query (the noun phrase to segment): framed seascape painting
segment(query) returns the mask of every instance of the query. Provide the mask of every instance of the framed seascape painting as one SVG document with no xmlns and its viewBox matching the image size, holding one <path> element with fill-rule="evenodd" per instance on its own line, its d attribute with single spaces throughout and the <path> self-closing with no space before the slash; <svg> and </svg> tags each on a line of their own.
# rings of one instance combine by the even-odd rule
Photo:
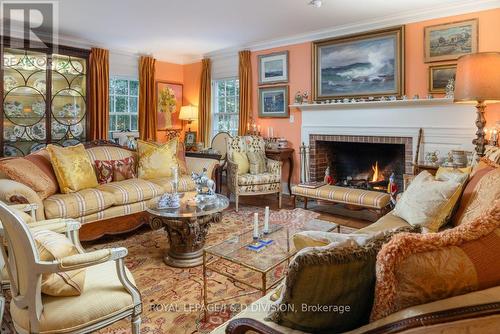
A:
<svg viewBox="0 0 500 334">
<path fill-rule="evenodd" d="M 259 88 L 259 117 L 277 117 L 284 118 L 289 117 L 288 96 L 288 86 L 274 86 L 272 87 L 263 87 Z"/>
<path fill-rule="evenodd" d="M 454 60 L 465 54 L 476 53 L 478 49 L 478 19 L 474 19 L 463 21 L 450 23 L 430 26 L 424 28 L 424 56 L 425 62 L 430 62 Z"/>
<path fill-rule="evenodd" d="M 181 127 L 181 122 L 178 118 L 179 113 L 183 100 L 183 84 L 160 81 L 156 81 L 156 94 L 157 116 L 157 124 L 158 130 L 163 130 L 177 128 Z"/>
<path fill-rule="evenodd" d="M 456 69 L 456 64 L 451 64 L 447 65 L 429 66 L 429 93 L 445 93 L 447 84 L 450 79 L 455 79 Z"/>
<path fill-rule="evenodd" d="M 270 53 L 272 54 L 262 55 L 258 56 L 259 81 L 259 85 L 271 84 L 280 83 L 284 83 L 288 82 L 288 51 L 282 51 L 284 52 Z"/>
<path fill-rule="evenodd" d="M 404 26 L 321 41 L 313 42 L 313 100 L 321 100 L 352 97 L 400 96 L 404 94 Z"/>
</svg>

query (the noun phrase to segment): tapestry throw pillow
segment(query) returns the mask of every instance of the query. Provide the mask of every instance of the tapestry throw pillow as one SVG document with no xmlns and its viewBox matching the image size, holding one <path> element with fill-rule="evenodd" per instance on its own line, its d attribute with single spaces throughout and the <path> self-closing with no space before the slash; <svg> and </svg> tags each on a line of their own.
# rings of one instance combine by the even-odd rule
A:
<svg viewBox="0 0 500 334">
<path fill-rule="evenodd" d="M 166 177 L 170 177 L 172 174 L 172 167 L 177 167 L 178 165 L 176 155 L 178 140 L 175 138 L 164 144 L 160 144 L 138 140 L 138 177 L 144 179 L 154 179 Z"/>
<path fill-rule="evenodd" d="M 260 151 L 256 151 L 252 152 L 247 152 L 247 155 L 249 163 L 249 172 L 253 175 L 265 173 L 267 171 L 266 164 L 266 157 L 264 152 Z"/>
<path fill-rule="evenodd" d="M 112 182 L 122 181 L 136 177 L 135 166 L 135 158 L 132 156 L 126 158 L 118 160 L 95 160 L 94 163 L 95 163 L 97 179 L 99 184 L 104 184 Z"/>
<path fill-rule="evenodd" d="M 404 233 L 394 237 L 391 241 L 384 246 L 377 257 L 377 279 L 374 305 L 371 316 L 372 321 L 380 319 L 388 315 L 411 306 L 422 304 L 500 285 L 500 226 L 500 201 L 498 200 L 490 205 L 490 209 L 472 221 L 439 233 L 417 235 Z"/>
<path fill-rule="evenodd" d="M 72 193 L 84 189 L 97 187 L 98 185 L 97 178 L 94 169 L 83 145 L 79 144 L 75 146 L 62 147 L 54 145 L 48 145 L 47 150 L 50 156 L 53 168 L 58 181 L 61 193 Z"/>
<path fill-rule="evenodd" d="M 428 171 L 424 171 L 417 175 L 398 201 L 393 212 L 394 215 L 403 219 L 411 225 L 419 225 L 427 229 L 432 232 L 436 232 L 446 223 L 452 212 L 454 207 L 460 196 L 462 189 L 463 183 L 455 181 L 457 180 L 442 181 L 436 180 Z"/>
<path fill-rule="evenodd" d="M 466 186 L 462 196 L 459 208 L 453 219 L 454 225 L 459 225 L 470 222 L 483 213 L 496 199 L 500 198 L 500 168 L 496 168 L 489 166 L 477 171 Z"/>
<path fill-rule="evenodd" d="M 53 296 L 76 296 L 81 294 L 84 288 L 85 276 L 85 269 L 77 269 L 77 270 L 55 273 L 42 274 L 42 283 L 41 287 L 42 293 Z M 47 230 L 40 230 L 32 232 L 41 261 L 54 261 L 68 256 L 80 254 L 71 241 L 62 234 Z"/>
<path fill-rule="evenodd" d="M 376 255 L 383 244 L 389 240 L 393 234 L 405 231 L 413 231 L 421 228 L 409 226 L 393 231 L 387 231 L 375 236 L 361 245 L 357 243 L 355 239 L 346 238 L 322 247 L 307 247 L 298 252 L 291 262 L 279 297 L 273 304 L 267 318 L 283 326 L 308 332 L 325 332 L 330 333 L 347 331 L 368 322 L 372 304 L 375 282 L 375 267 Z"/>
<path fill-rule="evenodd" d="M 59 188 L 57 178 L 55 174 L 48 153 L 44 150 L 43 150 L 23 157 L 7 158 L 0 160 L 0 171 L 8 177 L 13 180 L 24 184 L 35 191 L 42 200 L 58 192 Z"/>
<path fill-rule="evenodd" d="M 250 167 L 248 158 L 246 153 L 245 152 L 241 152 L 233 151 L 232 156 L 234 163 L 236 163 L 238 167 L 238 175 L 246 174 L 249 173 Z"/>
</svg>

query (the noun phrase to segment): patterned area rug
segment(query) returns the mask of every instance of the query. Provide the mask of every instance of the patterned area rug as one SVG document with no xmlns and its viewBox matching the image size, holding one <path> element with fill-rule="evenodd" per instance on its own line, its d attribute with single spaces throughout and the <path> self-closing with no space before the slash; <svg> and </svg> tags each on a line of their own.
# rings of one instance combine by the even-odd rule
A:
<svg viewBox="0 0 500 334">
<path fill-rule="evenodd" d="M 98 243 L 84 245 L 89 250 L 120 246 L 128 248 L 129 254 L 126 260 L 126 265 L 132 272 L 143 299 L 142 333 L 166 334 L 171 333 L 208 333 L 235 315 L 242 304 L 248 304 L 260 298 L 260 292 L 255 293 L 228 301 L 228 307 L 211 309 L 205 319 L 203 310 L 203 281 L 202 266 L 186 269 L 171 268 L 163 263 L 163 256 L 168 246 L 168 238 L 163 230 L 151 231 L 148 227 L 130 235 L 109 237 Z M 263 216 L 263 208 L 241 207 L 238 213 L 231 209 L 225 211 L 221 222 L 211 226 L 207 240 L 207 246 L 215 245 L 233 236 L 252 229 L 253 213 L 258 212 Z M 218 299 L 253 291 L 245 286 L 215 273 L 209 273 L 208 289 L 212 298 Z M 319 214 L 301 209 L 271 211 L 270 222 L 300 228 L 306 223 L 316 220 Z M 100 331 L 99 333 L 114 334 L 130 333 L 130 322 L 123 320 Z M 13 333 L 7 304 L 1 333 Z M 279 268 L 272 273 L 277 277 L 282 274 L 283 268 Z M 341 227 L 340 232 L 349 233 L 354 229 Z M 226 270 L 238 270 L 233 267 Z M 245 277 L 251 281 L 254 277 Z"/>
</svg>

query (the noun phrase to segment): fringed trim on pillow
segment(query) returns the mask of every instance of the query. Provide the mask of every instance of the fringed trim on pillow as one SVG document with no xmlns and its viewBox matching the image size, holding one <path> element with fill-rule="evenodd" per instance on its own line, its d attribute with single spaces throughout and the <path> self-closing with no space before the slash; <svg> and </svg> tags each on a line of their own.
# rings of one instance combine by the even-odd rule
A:
<svg viewBox="0 0 500 334">
<path fill-rule="evenodd" d="M 397 284 L 395 272 L 396 272 L 396 267 L 412 254 L 435 251 L 450 246 L 457 246 L 470 241 L 476 240 L 491 233 L 496 229 L 500 227 L 500 200 L 493 202 L 493 207 L 471 222 L 439 233 L 417 234 L 402 233 L 393 237 L 382 249 L 377 255 L 376 270 L 377 281 L 375 291 L 375 299 L 370 321 L 378 320 L 399 310 L 395 307 L 396 288 Z"/>
</svg>

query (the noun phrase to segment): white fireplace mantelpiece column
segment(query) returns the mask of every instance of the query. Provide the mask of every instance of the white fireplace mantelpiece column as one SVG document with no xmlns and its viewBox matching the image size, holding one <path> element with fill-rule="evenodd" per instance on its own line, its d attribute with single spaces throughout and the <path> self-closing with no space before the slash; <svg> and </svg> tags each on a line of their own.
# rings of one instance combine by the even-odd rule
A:
<svg viewBox="0 0 500 334">
<path fill-rule="evenodd" d="M 426 152 L 439 151 L 440 158 L 444 159 L 449 151 L 453 149 L 463 149 L 472 152 L 474 148 L 472 141 L 475 136 L 475 110 L 474 105 L 454 104 L 451 99 L 431 99 L 386 101 L 344 103 L 316 104 L 299 104 L 289 105 L 302 111 L 301 141 L 308 145 L 310 135 L 352 135 L 413 137 L 413 154 L 415 154 L 418 140 L 419 129 L 423 127 L 423 137 L 419 160 L 423 160 Z"/>
</svg>

